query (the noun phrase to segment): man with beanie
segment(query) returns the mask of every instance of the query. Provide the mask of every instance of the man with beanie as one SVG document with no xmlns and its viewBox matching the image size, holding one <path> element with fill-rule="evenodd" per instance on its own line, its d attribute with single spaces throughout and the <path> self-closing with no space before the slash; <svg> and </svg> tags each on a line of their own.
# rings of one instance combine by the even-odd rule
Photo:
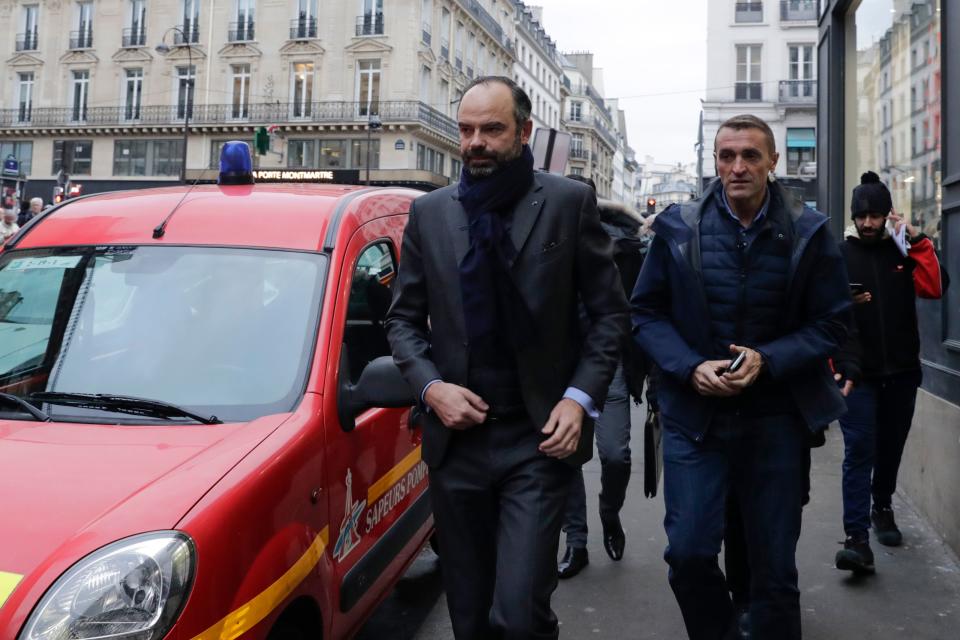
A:
<svg viewBox="0 0 960 640">
<path fill-rule="evenodd" d="M 835 560 L 837 568 L 862 573 L 874 573 L 874 559 L 867 534 L 872 520 L 878 542 L 886 546 L 900 546 L 902 538 L 890 504 L 903 451 L 912 420 L 921 374 L 916 298 L 940 299 L 947 284 L 931 240 L 894 212 L 890 193 L 877 174 L 868 170 L 852 193 L 851 210 L 853 225 L 847 228 L 841 250 L 848 270 L 854 302 L 855 332 L 834 360 L 835 377 L 843 387 L 849 412 L 839 420 L 845 441 L 842 484 L 846 540 Z M 886 227 L 889 220 L 895 235 L 905 228 L 908 245 L 900 247 Z"/>
<path fill-rule="evenodd" d="M 556 640 L 560 630 L 549 602 L 558 582 L 556 562 L 562 516 L 574 470 L 592 456 L 593 427 L 616 369 L 627 325 L 627 306 L 607 234 L 601 228 L 595 197 L 589 186 L 558 176 L 534 172 L 533 156 L 527 144 L 532 128 L 530 99 L 516 83 L 504 76 L 479 77 L 465 89 L 457 112 L 463 168 L 459 183 L 427 194 L 412 203 L 402 245 L 401 260 L 386 327 L 394 359 L 424 405 L 422 458 L 429 467 L 431 496 L 449 611 L 456 640 Z M 582 303 L 589 321 L 585 333 L 581 328 L 577 303 Z"/>
</svg>

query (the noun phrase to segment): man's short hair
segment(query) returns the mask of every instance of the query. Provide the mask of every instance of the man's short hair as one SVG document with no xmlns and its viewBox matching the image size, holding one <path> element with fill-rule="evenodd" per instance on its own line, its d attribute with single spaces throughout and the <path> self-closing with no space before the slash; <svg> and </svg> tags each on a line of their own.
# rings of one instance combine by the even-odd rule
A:
<svg viewBox="0 0 960 640">
<path fill-rule="evenodd" d="M 503 84 L 510 90 L 514 104 L 514 116 L 518 130 L 531 118 L 532 108 L 531 100 L 524 90 L 514 81 L 510 77 L 502 76 L 490 75 L 492 76 L 479 76 L 466 86 L 461 95 L 461 99 L 471 89 L 478 85 L 484 84 L 497 83 Z"/>
<path fill-rule="evenodd" d="M 775 139 L 772 130 L 766 122 L 757 116 L 750 114 L 741 114 L 732 117 L 723 122 L 719 127 L 714 142 L 714 147 L 716 147 L 716 138 L 721 130 L 725 128 L 729 128 L 738 131 L 745 129 L 757 129 L 763 132 L 767 140 L 770 154 L 776 153 Z"/>
<path fill-rule="evenodd" d="M 34 197 L 30 199 L 29 203 L 31 206 L 35 203 L 39 203 L 42 208 L 43 204 L 43 199 L 39 197 Z"/>
</svg>

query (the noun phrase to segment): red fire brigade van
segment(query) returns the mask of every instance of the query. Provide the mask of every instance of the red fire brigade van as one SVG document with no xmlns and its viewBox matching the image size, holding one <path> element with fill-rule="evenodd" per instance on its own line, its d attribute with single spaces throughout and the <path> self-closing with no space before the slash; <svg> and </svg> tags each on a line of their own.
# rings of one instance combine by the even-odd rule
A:
<svg viewBox="0 0 960 640">
<path fill-rule="evenodd" d="M 132 640 L 196 640 L 342 638 L 351 637 L 416 556 L 432 531 L 425 466 L 420 457 L 421 435 L 411 418 L 412 395 L 390 358 L 383 325 L 409 205 L 418 192 L 399 188 L 249 184 L 249 157 L 238 167 L 223 162 L 220 185 L 164 188 L 81 197 L 42 213 L 11 239 L 0 254 L 0 638 L 7 640 L 101 639 Z"/>
</svg>

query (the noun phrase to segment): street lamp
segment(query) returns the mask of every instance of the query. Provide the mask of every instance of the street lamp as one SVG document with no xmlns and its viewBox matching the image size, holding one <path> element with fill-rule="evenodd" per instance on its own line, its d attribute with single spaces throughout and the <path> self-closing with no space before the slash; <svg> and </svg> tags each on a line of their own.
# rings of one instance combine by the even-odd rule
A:
<svg viewBox="0 0 960 640">
<path fill-rule="evenodd" d="M 379 115 L 371 114 L 368 117 L 367 129 L 368 133 L 367 139 L 366 158 L 366 177 L 365 182 L 367 186 L 370 186 L 370 158 L 372 142 L 372 131 L 381 129 L 382 125 Z"/>
<path fill-rule="evenodd" d="M 192 48 L 190 40 L 182 29 L 177 26 L 172 26 L 165 31 L 160 42 L 155 48 L 156 52 L 165 56 L 172 50 L 165 42 L 166 35 L 172 31 L 179 33 L 186 46 L 188 58 L 188 71 L 187 75 L 183 133 L 182 160 L 180 171 L 180 182 L 186 184 L 186 174 L 187 152 L 190 114 L 192 110 L 192 102 L 194 83 L 194 75 L 195 71 L 192 64 Z"/>
</svg>

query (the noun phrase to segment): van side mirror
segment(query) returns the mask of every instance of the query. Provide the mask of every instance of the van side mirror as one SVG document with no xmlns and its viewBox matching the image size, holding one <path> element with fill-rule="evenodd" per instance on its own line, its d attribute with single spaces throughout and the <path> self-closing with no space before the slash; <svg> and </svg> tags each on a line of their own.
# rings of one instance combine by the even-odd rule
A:
<svg viewBox="0 0 960 640">
<path fill-rule="evenodd" d="M 364 411 L 372 407 L 394 408 L 411 407 L 417 402 L 415 396 L 391 356 L 382 356 L 375 359 L 365 366 L 356 384 L 350 383 L 349 361 L 345 344 L 341 354 L 337 404 L 339 423 L 345 432 L 351 432 L 356 426 L 355 418 Z"/>
</svg>

